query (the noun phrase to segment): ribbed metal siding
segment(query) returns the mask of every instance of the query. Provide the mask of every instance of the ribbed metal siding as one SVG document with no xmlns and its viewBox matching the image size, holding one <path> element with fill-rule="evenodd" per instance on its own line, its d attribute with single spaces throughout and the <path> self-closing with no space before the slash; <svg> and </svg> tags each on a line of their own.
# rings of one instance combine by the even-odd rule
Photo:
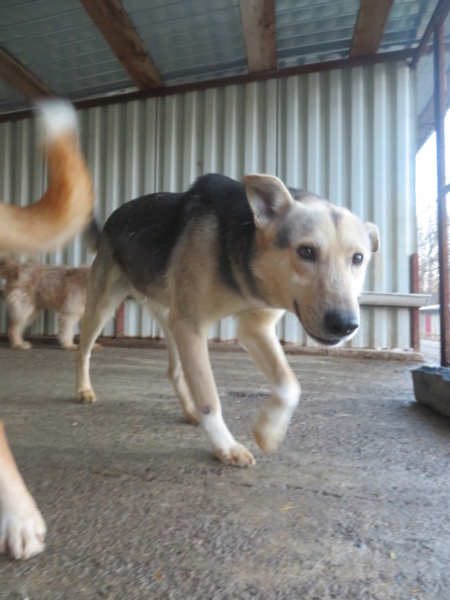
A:
<svg viewBox="0 0 450 600">
<path fill-rule="evenodd" d="M 369 270 L 366 289 L 394 292 L 409 292 L 409 256 L 415 247 L 413 190 L 414 170 L 414 74 L 402 63 L 391 63 L 358 68 L 332 71 L 195 92 L 85 110 L 80 113 L 82 146 L 93 174 L 97 195 L 97 210 L 103 220 L 122 202 L 155 190 L 182 191 L 201 173 L 217 171 L 239 179 L 244 173 L 260 171 L 278 175 L 289 185 L 309 189 L 329 198 L 332 202 L 348 207 L 364 219 L 376 221 L 380 229 L 382 245 Z M 44 189 L 45 175 L 41 160 L 34 150 L 34 124 L 28 121 L 0 124 L 0 191 L 5 199 L 23 204 L 37 198 Z M 364 308 L 361 330 L 351 343 L 352 347 L 409 347 L 409 316 L 406 309 Z M 133 302 L 127 301 L 125 312 L 125 334 L 132 336 L 159 336 L 159 326 Z M 286 341 L 313 344 L 305 335 L 294 316 L 286 315 L 279 325 L 279 336 Z M 78 239 L 65 250 L 48 260 L 77 265 L 91 259 Z M 225 319 L 210 331 L 211 337 L 227 339 L 235 336 L 234 319 Z M 46 317 L 34 326 L 33 332 L 55 333 L 55 321 Z M 113 334 L 113 324 L 109 323 L 104 331 L 108 335 Z M 2 330 L 6 322 L 2 313 Z"/>
</svg>

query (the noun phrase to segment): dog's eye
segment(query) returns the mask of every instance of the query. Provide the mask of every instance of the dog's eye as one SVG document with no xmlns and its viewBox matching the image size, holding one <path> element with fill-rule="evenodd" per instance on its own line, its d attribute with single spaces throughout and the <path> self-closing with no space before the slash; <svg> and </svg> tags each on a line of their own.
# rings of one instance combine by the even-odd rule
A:
<svg viewBox="0 0 450 600">
<path fill-rule="evenodd" d="M 360 253 L 355 253 L 352 258 L 352 264 L 355 265 L 361 265 L 363 262 L 363 255 Z"/>
<path fill-rule="evenodd" d="M 302 258 L 306 260 L 313 261 L 316 259 L 316 255 L 314 249 L 310 247 L 306 246 L 300 246 L 297 250 L 298 255 Z"/>
</svg>

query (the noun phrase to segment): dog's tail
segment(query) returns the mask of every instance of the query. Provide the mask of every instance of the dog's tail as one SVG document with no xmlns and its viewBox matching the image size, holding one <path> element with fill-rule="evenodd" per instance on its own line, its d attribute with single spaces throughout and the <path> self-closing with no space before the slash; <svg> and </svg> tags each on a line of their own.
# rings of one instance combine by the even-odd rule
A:
<svg viewBox="0 0 450 600">
<path fill-rule="evenodd" d="M 49 175 L 48 189 L 38 201 L 28 206 L 22 207 L 12 206 L 0 202 L 0 252 L 17 252 L 30 254 L 57 249 L 67 243 L 86 226 L 92 213 L 94 197 L 92 180 L 83 156 L 77 144 L 77 120 L 75 108 L 68 102 L 60 100 L 46 100 L 36 104 L 43 133 L 43 143 L 46 147 Z"/>
</svg>

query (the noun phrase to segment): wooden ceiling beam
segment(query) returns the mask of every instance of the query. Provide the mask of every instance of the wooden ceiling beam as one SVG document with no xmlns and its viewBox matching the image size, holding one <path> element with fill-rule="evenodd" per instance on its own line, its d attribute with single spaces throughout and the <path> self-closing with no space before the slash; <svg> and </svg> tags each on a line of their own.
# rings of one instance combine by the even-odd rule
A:
<svg viewBox="0 0 450 600">
<path fill-rule="evenodd" d="M 38 98 L 54 96 L 53 92 L 34 75 L 29 71 L 18 61 L 14 58 L 4 49 L 0 47 L 0 77 L 9 85 L 29 100 L 34 100 Z"/>
<path fill-rule="evenodd" d="M 393 0 L 361 0 L 350 52 L 350 57 L 368 55 L 377 53 L 389 16 L 393 4 Z"/>
<path fill-rule="evenodd" d="M 276 34 L 274 0 L 239 0 L 241 17 L 249 72 L 252 73 L 260 71 L 275 70 L 277 65 Z"/>
<path fill-rule="evenodd" d="M 163 86 L 163 82 L 142 41 L 126 12 L 120 0 L 80 0 L 81 4 L 92 19 L 124 67 L 139 90 L 147 90 Z"/>
</svg>

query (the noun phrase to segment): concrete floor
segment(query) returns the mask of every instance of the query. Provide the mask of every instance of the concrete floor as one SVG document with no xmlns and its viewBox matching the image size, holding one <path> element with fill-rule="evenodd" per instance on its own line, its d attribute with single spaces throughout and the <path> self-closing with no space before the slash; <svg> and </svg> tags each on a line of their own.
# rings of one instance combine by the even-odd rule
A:
<svg viewBox="0 0 450 600">
<path fill-rule="evenodd" d="M 285 441 L 276 456 L 264 457 L 251 438 L 250 427 L 269 389 L 245 353 L 212 351 L 212 361 L 227 423 L 237 439 L 255 451 L 257 466 L 244 470 L 222 466 L 210 456 L 207 443 L 199 428 L 185 424 L 167 377 L 165 352 L 158 349 L 108 347 L 94 354 L 92 375 L 99 402 L 88 407 L 74 404 L 74 354 L 47 344 L 27 352 L 13 351 L 0 343 L 0 409 L 17 462 L 49 526 L 46 553 L 22 563 L 0 557 L 0 599 L 111 599 L 237 600 L 244 599 L 331 600 L 448 600 L 450 592 L 450 420 L 414 403 L 410 370 L 417 364 L 316 356 L 292 356 L 288 357 L 303 386 L 303 397 Z"/>
</svg>

